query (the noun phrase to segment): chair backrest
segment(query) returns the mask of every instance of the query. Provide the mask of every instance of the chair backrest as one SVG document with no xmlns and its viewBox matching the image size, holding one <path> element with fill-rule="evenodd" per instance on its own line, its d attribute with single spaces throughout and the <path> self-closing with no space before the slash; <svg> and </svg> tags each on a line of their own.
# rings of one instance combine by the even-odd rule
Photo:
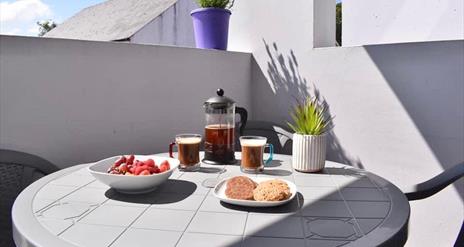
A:
<svg viewBox="0 0 464 247">
<path fill-rule="evenodd" d="M 457 180 L 464 177 L 464 162 L 454 166 L 451 168 L 444 171 L 431 179 L 419 184 L 415 185 L 411 188 L 403 189 L 403 191 L 406 196 L 410 201 L 423 199 L 432 196 Z"/>
<path fill-rule="evenodd" d="M 419 200 L 427 198 L 432 196 L 464 176 L 464 162 L 454 166 L 451 168 L 444 171 L 431 179 L 407 189 L 403 189 L 404 194 L 405 194 L 409 201 L 415 200 Z M 460 231 L 455 242 L 455 246 L 458 247 L 464 246 L 464 219 Z"/>
<path fill-rule="evenodd" d="M 293 134 L 285 127 L 271 122 L 261 121 L 248 121 L 242 135 L 252 135 L 263 136 L 268 138 L 268 143 L 273 144 L 275 153 L 286 154 L 291 155 L 292 151 L 292 138 Z"/>
<path fill-rule="evenodd" d="M 42 176 L 49 174 L 58 170 L 53 164 L 44 159 L 34 155 L 16 151 L 8 150 L 0 150 L 0 233 L 0 246 L 15 246 L 12 237 L 11 211 L 14 201 L 21 191 L 30 184 Z"/>
</svg>

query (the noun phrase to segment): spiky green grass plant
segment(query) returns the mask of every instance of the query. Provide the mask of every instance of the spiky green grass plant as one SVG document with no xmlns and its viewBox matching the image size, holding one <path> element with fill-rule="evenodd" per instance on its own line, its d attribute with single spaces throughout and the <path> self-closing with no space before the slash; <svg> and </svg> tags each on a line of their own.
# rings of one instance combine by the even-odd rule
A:
<svg viewBox="0 0 464 247">
<path fill-rule="evenodd" d="M 323 134 L 329 130 L 332 126 L 332 117 L 329 116 L 327 107 L 325 104 L 321 104 L 317 98 L 312 99 L 308 97 L 304 102 L 299 102 L 295 105 L 290 113 L 293 123 L 287 122 L 288 126 L 296 133 L 304 135 L 319 135 Z"/>
<path fill-rule="evenodd" d="M 205 8 L 217 8 L 228 9 L 232 8 L 233 5 L 235 0 L 197 0 L 197 4 L 198 3 L 200 7 Z"/>
</svg>

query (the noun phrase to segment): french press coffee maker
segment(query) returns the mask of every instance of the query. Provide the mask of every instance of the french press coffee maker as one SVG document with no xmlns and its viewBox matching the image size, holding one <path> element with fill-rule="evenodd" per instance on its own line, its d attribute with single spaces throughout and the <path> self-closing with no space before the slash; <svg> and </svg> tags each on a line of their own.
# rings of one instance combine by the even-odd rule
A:
<svg viewBox="0 0 464 247">
<path fill-rule="evenodd" d="M 217 96 L 208 99 L 203 105 L 205 110 L 206 122 L 204 140 L 204 150 L 205 154 L 203 162 L 209 164 L 232 164 L 236 163 L 234 152 L 235 152 L 235 138 L 236 130 L 235 115 L 236 113 L 240 115 L 240 120 L 239 131 L 242 132 L 245 126 L 247 119 L 247 113 L 246 109 L 236 106 L 235 102 L 231 99 L 225 96 L 224 96 L 224 89 L 217 89 Z"/>
</svg>

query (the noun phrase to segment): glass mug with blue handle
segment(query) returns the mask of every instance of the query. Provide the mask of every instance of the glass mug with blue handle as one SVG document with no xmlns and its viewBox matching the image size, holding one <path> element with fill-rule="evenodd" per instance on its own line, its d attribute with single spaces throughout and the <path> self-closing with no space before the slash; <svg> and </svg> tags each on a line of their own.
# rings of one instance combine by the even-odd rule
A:
<svg viewBox="0 0 464 247">
<path fill-rule="evenodd" d="M 263 171 L 264 166 L 272 162 L 273 158 L 273 145 L 267 143 L 267 138 L 259 136 L 240 136 L 241 152 L 242 152 L 241 159 L 241 171 L 249 173 L 255 173 Z M 269 157 L 265 162 L 263 158 L 265 148 L 269 148 Z"/>
</svg>

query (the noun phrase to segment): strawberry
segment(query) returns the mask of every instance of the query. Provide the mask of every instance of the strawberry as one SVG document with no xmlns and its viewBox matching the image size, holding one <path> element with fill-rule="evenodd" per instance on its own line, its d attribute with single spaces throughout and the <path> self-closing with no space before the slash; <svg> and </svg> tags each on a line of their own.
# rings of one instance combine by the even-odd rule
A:
<svg viewBox="0 0 464 247">
<path fill-rule="evenodd" d="M 159 169 L 156 165 L 155 167 L 148 167 L 148 171 L 149 170 L 151 174 L 159 173 L 160 170 Z"/>
<path fill-rule="evenodd" d="M 132 153 L 129 157 L 128 159 L 127 157 L 126 163 L 129 164 L 133 164 L 135 157 Z"/>
<path fill-rule="evenodd" d="M 144 164 L 149 167 L 154 167 L 155 165 L 155 163 L 153 159 L 149 159 L 145 161 L 144 160 Z"/>
<path fill-rule="evenodd" d="M 140 165 L 142 166 L 137 166 L 135 169 L 135 173 L 133 174 L 138 175 L 144 170 L 148 170 L 148 167 L 144 165 Z"/>
<path fill-rule="evenodd" d="M 114 164 L 116 166 L 122 165 L 121 164 L 126 162 L 126 157 L 125 156 L 121 156 Z"/>
<path fill-rule="evenodd" d="M 148 170 L 144 170 L 138 175 L 151 175 L 151 174 Z"/>
<path fill-rule="evenodd" d="M 118 167 L 120 168 L 118 168 L 121 173 L 125 174 L 128 170 L 128 166 L 125 164 L 123 164 Z"/>
<path fill-rule="evenodd" d="M 160 172 L 164 172 L 170 170 L 170 165 L 168 161 L 166 160 L 164 161 L 160 164 Z"/>
</svg>

